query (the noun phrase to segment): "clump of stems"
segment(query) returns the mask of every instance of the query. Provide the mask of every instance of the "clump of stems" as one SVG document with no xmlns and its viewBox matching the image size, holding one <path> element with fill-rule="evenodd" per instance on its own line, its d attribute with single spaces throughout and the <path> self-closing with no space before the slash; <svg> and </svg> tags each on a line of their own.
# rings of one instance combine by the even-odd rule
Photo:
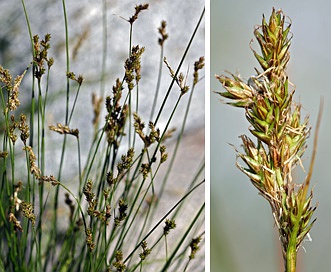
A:
<svg viewBox="0 0 331 272">
<path fill-rule="evenodd" d="M 298 165 L 302 165 L 301 158 L 306 149 L 306 144 L 310 131 L 308 123 L 308 117 L 301 119 L 301 104 L 293 102 L 294 90 L 291 90 L 291 85 L 286 72 L 286 67 L 290 58 L 289 49 L 292 37 L 290 30 L 291 23 L 286 23 L 285 16 L 282 11 L 273 9 L 268 22 L 263 15 L 262 24 L 255 29 L 254 34 L 261 50 L 260 54 L 253 49 L 254 55 L 263 71 L 256 70 L 256 74 L 246 81 L 236 75 L 231 74 L 231 77 L 224 75 L 215 75 L 226 91 L 217 93 L 230 100 L 227 104 L 244 109 L 246 118 L 251 126 L 249 130 L 256 139 L 256 143 L 246 135 L 239 136 L 242 140 L 244 152 L 236 151 L 239 158 L 247 165 L 243 166 L 237 162 L 238 168 L 249 177 L 252 184 L 257 188 L 259 192 L 270 204 L 274 220 L 279 232 L 286 272 L 292 272 L 296 270 L 296 264 L 297 252 L 303 240 L 309 233 L 316 219 L 312 221 L 311 218 L 316 207 L 311 205 L 312 197 L 312 191 L 308 194 L 315 154 L 315 150 L 309 172 L 302 184 L 297 184 L 293 181 L 292 170 Z M 314 148 L 316 151 L 316 141 Z"/>
<path fill-rule="evenodd" d="M 191 99 L 194 88 L 201 79 L 199 72 L 204 66 L 204 58 L 200 57 L 194 65 L 194 74 L 185 77 L 179 72 L 204 15 L 203 11 L 176 71 L 168 77 L 169 87 L 159 109 L 157 105 L 163 64 L 163 48 L 168 37 L 165 20 L 158 29 L 161 36 L 155 43 L 160 49 L 159 75 L 154 99 L 141 101 L 139 85 L 145 81 L 144 64 L 144 51 L 149 52 L 149 48 L 139 45 L 133 45 L 132 28 L 136 21 L 140 19 L 140 13 L 148 9 L 149 4 L 136 5 L 132 16 L 126 22 L 130 36 L 128 43 L 130 49 L 120 68 L 125 68 L 115 81 L 112 89 L 105 83 L 106 61 L 102 64 L 100 95 L 92 94 L 91 123 L 84 121 L 84 126 L 93 128 L 91 146 L 84 145 L 81 152 L 81 140 L 87 136 L 86 129 L 72 128 L 79 102 L 80 88 L 86 88 L 84 77 L 71 71 L 71 60 L 75 61 L 81 42 L 89 34 L 85 31 L 71 51 L 66 8 L 66 1 L 62 1 L 64 19 L 66 59 L 66 100 L 64 104 L 64 121 L 49 125 L 48 103 L 55 99 L 48 99 L 49 92 L 53 91 L 50 82 L 54 60 L 49 56 L 52 43 L 50 33 L 41 38 L 33 34 L 24 1 L 21 1 L 28 27 L 32 53 L 30 65 L 18 77 L 13 77 L 9 70 L 0 65 L 0 106 L 4 122 L 0 137 L 2 144 L 0 152 L 0 195 L 1 199 L 0 212 L 0 253 L 0 271 L 147 271 L 163 267 L 178 270 L 173 266 L 184 267 L 185 260 L 182 256 L 186 240 L 192 239 L 203 224 L 204 200 L 201 196 L 201 207 L 191 223 L 179 215 L 186 207 L 191 209 L 190 198 L 204 184 L 203 173 L 204 166 L 200 166 L 191 178 L 187 176 L 184 182 L 185 190 L 175 202 L 169 200 L 166 207 L 157 206 L 166 187 L 166 178 L 160 178 L 160 168 L 165 167 L 168 156 L 173 161 L 176 156 L 176 150 L 168 153 L 166 140 L 171 133 L 170 125 L 184 94 L 188 93 Z M 47 138 L 50 131 L 62 140 L 62 145 L 55 144 L 52 148 L 61 153 L 48 152 Z M 166 114 L 163 107 L 170 104 L 171 113 L 163 128 L 157 121 Z M 166 101 L 175 81 L 177 82 L 177 101 Z M 30 89 L 20 85 L 29 74 L 32 78 Z M 186 230 L 178 229 L 169 233 L 176 226 L 175 220 L 188 226 Z M 107 1 L 103 1 L 104 25 L 107 25 Z M 190 262 L 199 247 L 191 245 L 192 253 L 185 258 Z M 30 101 L 20 100 L 20 94 L 31 94 Z M 151 107 L 150 120 L 145 120 L 144 111 Z M 107 58 L 106 42 L 102 58 Z M 191 89 L 187 83 L 188 77 L 192 79 Z M 187 115 L 183 119 L 182 136 Z M 68 169 L 68 159 L 74 166 Z M 168 228 L 161 232 L 164 222 Z M 172 239 L 168 246 L 166 236 Z M 190 107 L 190 103 L 186 104 L 186 112 Z M 73 58 L 69 57 L 69 52 L 73 52 Z M 77 146 L 68 145 L 73 141 Z M 171 166 L 166 172 L 172 173 Z M 84 166 L 81 159 L 86 158 Z M 25 114 L 27 108 L 31 114 Z M 105 41 L 108 35 L 104 33 Z M 69 175 L 64 173 L 69 170 Z"/>
</svg>

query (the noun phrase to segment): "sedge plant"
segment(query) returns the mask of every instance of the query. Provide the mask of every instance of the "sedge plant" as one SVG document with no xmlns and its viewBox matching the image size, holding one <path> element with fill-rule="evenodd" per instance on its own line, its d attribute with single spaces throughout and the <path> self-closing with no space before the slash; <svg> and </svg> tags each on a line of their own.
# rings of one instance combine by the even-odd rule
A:
<svg viewBox="0 0 331 272">
<path fill-rule="evenodd" d="M 252 136 L 241 135 L 243 151 L 236 150 L 237 156 L 244 162 L 245 167 L 237 161 L 236 165 L 250 180 L 264 198 L 269 202 L 275 224 L 278 230 L 284 264 L 286 272 L 296 272 L 297 253 L 305 237 L 309 237 L 309 233 L 316 219 L 311 220 L 316 207 L 312 203 L 313 192 L 309 189 L 315 156 L 317 136 L 315 136 L 314 150 L 308 174 L 303 182 L 299 184 L 295 183 L 292 172 L 295 167 L 302 164 L 301 158 L 306 149 L 310 128 L 307 118 L 301 119 L 301 104 L 293 102 L 294 90 L 286 72 L 286 67 L 290 58 L 289 50 L 291 43 L 292 35 L 290 31 L 291 23 L 286 23 L 286 18 L 282 11 L 273 9 L 268 21 L 263 15 L 262 24 L 255 29 L 254 34 L 260 48 L 261 54 L 252 49 L 254 55 L 261 67 L 260 71 L 256 69 L 256 75 L 252 76 L 246 81 L 238 75 L 215 75 L 226 91 L 217 93 L 223 97 L 230 100 L 227 104 L 244 110 L 246 118 L 249 122 Z"/>
<path fill-rule="evenodd" d="M 31 43 L 31 62 L 19 76 L 13 77 L 10 71 L 0 65 L 0 81 L 3 130 L 1 135 L 2 145 L 0 156 L 1 163 L 0 208 L 0 271 L 153 271 L 194 271 L 196 257 L 201 252 L 204 236 L 204 198 L 200 198 L 201 202 L 192 216 L 185 216 L 194 195 L 203 191 L 204 179 L 204 164 L 199 165 L 184 182 L 185 190 L 160 213 L 167 177 L 160 175 L 161 169 L 176 175 L 167 160 L 178 163 L 175 159 L 178 147 L 184 133 L 192 98 L 196 89 L 203 87 L 201 73 L 204 67 L 204 57 L 198 56 L 190 74 L 184 75 L 181 71 L 184 60 L 203 22 L 204 13 L 203 9 L 176 69 L 171 68 L 173 64 L 164 57 L 166 40 L 172 36 L 167 34 L 166 21 L 162 21 L 158 30 L 160 37 L 154 42 L 160 46 L 160 57 L 158 81 L 154 99 L 143 101 L 139 100 L 140 84 L 144 80 L 143 65 L 144 53 L 149 49 L 134 43 L 133 35 L 135 23 L 143 13 L 148 12 L 149 4 L 140 4 L 135 6 L 133 14 L 127 21 L 129 42 L 127 55 L 111 88 L 106 80 L 107 31 L 107 1 L 103 1 L 104 38 L 102 54 L 103 60 L 100 75 L 100 94 L 92 93 L 91 122 L 84 122 L 92 128 L 91 146 L 85 150 L 81 148 L 82 129 L 72 126 L 77 107 L 83 107 L 78 98 L 84 86 L 84 77 L 71 71 L 71 52 L 77 52 L 79 45 L 71 50 L 66 1 L 62 0 L 65 35 L 65 75 L 65 108 L 63 119 L 49 125 L 47 118 L 53 64 L 57 60 L 51 56 L 52 38 L 50 33 L 41 37 L 33 32 L 25 2 L 21 1 Z M 174 140 L 176 147 L 172 152 L 168 152 L 167 145 L 171 136 L 171 125 L 175 114 L 183 104 L 183 97 L 189 96 L 179 133 Z M 58 134 L 60 142 L 56 144 L 61 158 L 47 158 L 47 135 Z M 65 161 L 69 158 L 76 161 L 77 169 L 70 169 L 75 175 L 68 175 Z M 21 93 L 29 93 L 31 97 L 27 101 L 29 111 L 22 111 Z M 161 89 L 160 80 L 165 70 L 168 74 L 169 89 Z M 152 110 L 146 127 L 141 108 Z M 47 162 L 51 159 L 58 172 L 48 174 Z M 21 84 L 30 75 L 32 79 L 30 88 L 26 88 Z M 168 99 L 170 93 L 177 93 L 175 102 Z M 184 226 L 174 237 L 178 225 Z M 171 110 L 170 114 L 164 110 L 166 104 Z M 165 120 L 165 126 L 160 126 L 160 120 Z M 161 95 L 165 96 L 158 108 Z M 143 32 L 137 29 L 138 34 Z"/>
</svg>

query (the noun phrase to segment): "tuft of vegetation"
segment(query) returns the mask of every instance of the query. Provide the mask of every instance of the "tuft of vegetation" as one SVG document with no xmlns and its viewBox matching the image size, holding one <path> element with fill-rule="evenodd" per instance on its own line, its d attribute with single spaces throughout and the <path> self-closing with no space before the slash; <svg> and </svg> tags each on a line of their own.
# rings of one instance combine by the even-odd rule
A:
<svg viewBox="0 0 331 272">
<path fill-rule="evenodd" d="M 142 14 L 149 12 L 149 4 L 136 5 L 133 15 L 128 20 L 129 53 L 123 60 L 124 71 L 119 71 L 110 92 L 105 91 L 108 83 L 104 77 L 106 66 L 102 67 L 99 78 L 101 87 L 100 95 L 92 93 L 91 122 L 85 121 L 85 128 L 74 127 L 76 108 L 86 108 L 85 101 L 80 105 L 79 94 L 85 83 L 84 75 L 76 75 L 70 68 L 70 61 L 77 57 L 77 52 L 87 34 L 82 35 L 82 39 L 72 45 L 68 30 L 68 20 L 65 0 L 62 1 L 66 42 L 63 53 L 66 57 L 66 79 L 63 83 L 65 101 L 64 122 L 56 121 L 50 125 L 48 106 L 52 103 L 50 97 L 52 69 L 58 57 L 52 56 L 52 34 L 34 35 L 29 19 L 34 14 L 29 14 L 24 0 L 22 6 L 31 42 L 31 61 L 20 75 L 13 77 L 11 72 L 0 65 L 0 79 L 2 118 L 0 164 L 1 170 L 0 195 L 1 199 L 0 212 L 0 271 L 152 271 L 194 271 L 194 266 L 200 268 L 195 258 L 198 254 L 203 257 L 204 224 L 204 197 L 200 195 L 204 185 L 204 158 L 199 166 L 191 171 L 192 175 L 176 181 L 185 184 L 186 189 L 163 211 L 161 201 L 167 201 L 166 190 L 170 173 L 175 176 L 174 166 L 185 166 L 185 161 L 176 160 L 183 138 L 194 92 L 204 90 L 203 78 L 204 56 L 197 56 L 191 73 L 182 74 L 182 66 L 193 41 L 203 22 L 204 7 L 176 70 L 164 56 L 164 49 L 172 34 L 167 32 L 167 24 L 164 20 L 157 30 L 160 36 L 154 43 L 160 48 L 160 62 L 154 62 L 159 74 L 156 81 L 155 97 L 149 100 L 139 101 L 140 83 L 145 79 L 143 72 L 144 56 L 149 50 L 143 46 L 134 44 L 133 33 L 139 34 L 144 30 L 132 27 Z M 171 125 L 175 114 L 181 106 L 186 109 L 176 136 L 172 136 Z M 81 148 L 81 138 L 87 126 L 93 131 L 90 148 Z M 47 173 L 46 164 L 50 162 L 55 165 L 54 150 L 60 157 L 57 173 Z M 164 71 L 170 71 L 169 86 L 166 90 L 160 89 L 160 80 Z M 197 199 L 201 202 L 198 209 L 190 216 L 186 216 L 191 203 Z M 57 133 L 59 141 L 54 148 L 47 145 L 47 137 Z M 68 169 L 64 163 L 68 159 L 76 162 L 77 169 Z M 150 119 L 145 122 L 140 109 L 150 109 Z M 170 153 L 167 149 L 170 136 L 175 146 Z M 30 76 L 32 86 L 24 87 L 22 82 Z M 168 100 L 170 92 L 177 93 L 177 101 Z M 20 92 L 29 93 L 29 99 L 21 100 Z M 105 7 L 103 19 L 106 25 L 107 11 Z M 171 108 L 170 116 L 165 110 L 166 105 Z M 158 100 L 159 94 L 164 96 L 161 104 Z M 161 118 L 165 119 L 165 125 L 160 125 Z M 182 99 L 187 96 L 186 105 Z M 105 31 L 104 40 L 108 39 Z M 105 50 L 99 54 L 107 54 Z"/>
</svg>

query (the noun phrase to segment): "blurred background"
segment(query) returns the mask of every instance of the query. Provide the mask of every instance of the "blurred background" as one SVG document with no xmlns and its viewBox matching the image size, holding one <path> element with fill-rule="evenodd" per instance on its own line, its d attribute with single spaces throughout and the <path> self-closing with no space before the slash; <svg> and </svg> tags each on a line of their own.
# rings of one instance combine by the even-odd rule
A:
<svg viewBox="0 0 331 272">
<path fill-rule="evenodd" d="M 314 1 L 285 1 L 257 0 L 247 1 L 243 0 L 227 1 L 211 0 L 211 89 L 215 91 L 225 91 L 214 77 L 215 74 L 223 74 L 225 70 L 240 74 L 242 78 L 247 79 L 255 73 L 254 68 L 260 68 L 249 47 L 255 25 L 261 24 L 262 14 L 269 18 L 272 8 L 282 9 L 292 22 L 291 30 L 293 34 L 292 44 L 290 50 L 291 57 L 288 67 L 289 80 L 296 86 L 295 100 L 303 104 L 302 117 L 309 115 L 312 128 L 307 150 L 302 158 L 304 166 L 308 170 L 316 121 L 321 97 L 324 99 L 324 110 L 320 132 L 318 149 L 314 172 L 311 183 L 314 187 L 313 203 L 319 203 L 313 218 L 318 218 L 310 233 L 313 242 L 306 241 L 302 244 L 305 250 L 301 247 L 298 262 L 298 272 L 319 271 L 330 271 L 331 263 L 330 252 L 331 184 L 329 180 L 328 163 L 331 152 L 330 140 L 331 92 L 330 80 L 331 66 L 331 29 L 330 2 L 326 0 Z M 210 93 L 211 115 L 211 218 L 211 271 L 216 272 L 266 271 L 271 272 L 284 271 L 277 232 L 268 202 L 261 197 L 245 175 L 238 170 L 235 165 L 236 158 L 234 149 L 228 143 L 240 148 L 241 141 L 238 137 L 243 134 L 250 136 L 248 129 L 249 125 L 244 116 L 243 110 L 219 103 L 220 95 Z M 298 182 L 302 182 L 305 175 L 299 166 L 294 176 Z M 260 50 L 255 39 L 252 45 L 254 49 Z"/>
</svg>

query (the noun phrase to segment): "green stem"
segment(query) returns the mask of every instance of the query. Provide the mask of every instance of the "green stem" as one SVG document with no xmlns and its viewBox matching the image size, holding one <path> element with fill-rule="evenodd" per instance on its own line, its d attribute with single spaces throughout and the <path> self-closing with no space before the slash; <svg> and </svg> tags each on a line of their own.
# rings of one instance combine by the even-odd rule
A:
<svg viewBox="0 0 331 272">
<path fill-rule="evenodd" d="M 156 229 L 178 206 L 193 192 L 200 186 L 203 184 L 204 184 L 205 180 L 203 180 L 188 192 L 171 208 L 155 225 L 141 240 L 137 245 L 131 252 L 123 262 L 124 263 L 125 263 L 129 260 L 136 250 L 140 247 L 141 243 L 147 239 Z M 162 271 L 164 271 L 163 269 Z"/>
<path fill-rule="evenodd" d="M 163 61 L 164 55 L 164 49 L 163 45 L 161 45 L 161 49 L 159 65 L 158 77 L 157 81 L 155 94 L 154 99 L 152 106 L 152 107 L 149 120 L 152 120 L 154 115 L 155 109 L 157 103 L 157 99 L 158 99 L 161 82 L 162 74 Z"/>
<path fill-rule="evenodd" d="M 166 188 L 167 181 L 171 172 L 172 172 L 172 168 L 174 164 L 177 154 L 178 149 L 180 145 L 182 137 L 183 136 L 186 125 L 186 123 L 188 116 L 191 103 L 195 87 L 195 85 L 194 84 L 190 94 L 186 109 L 181 128 L 179 135 L 178 135 L 175 147 L 169 165 L 162 183 L 158 198 L 159 199 L 161 199 L 162 196 L 165 188 Z M 157 206 L 159 202 L 157 199 L 156 206 Z"/>
<path fill-rule="evenodd" d="M 176 247 L 169 259 L 167 259 L 165 264 L 163 268 L 162 267 L 162 271 L 167 271 L 168 268 L 171 264 L 177 253 L 179 249 L 183 244 L 185 239 L 187 238 L 189 233 L 192 229 L 195 224 L 202 213 L 205 207 L 205 203 L 204 202 L 194 218 L 179 242 L 178 242 Z"/>
<path fill-rule="evenodd" d="M 289 243 L 286 254 L 286 272 L 295 272 L 296 270 L 297 250 L 297 246 L 296 242 L 299 231 L 301 219 L 306 201 L 309 185 L 313 170 L 315 159 L 317 147 L 317 143 L 320 124 L 322 116 L 323 106 L 323 100 L 321 100 L 320 105 L 316 127 L 314 138 L 314 146 L 310 166 L 309 170 L 304 187 L 303 193 L 299 197 L 300 204 L 296 218 L 295 224 L 291 233 L 291 237 Z"/>
<path fill-rule="evenodd" d="M 194 31 L 187 46 L 186 47 L 185 51 L 177 68 L 177 69 L 168 89 L 164 99 L 163 100 L 162 105 L 161 105 L 156 118 L 154 122 L 155 127 L 160 117 L 165 105 L 168 98 L 171 90 L 175 82 L 175 78 L 177 78 L 177 74 L 178 75 L 181 68 L 192 43 L 195 36 L 199 28 L 205 13 L 205 8 L 204 8 L 199 19 Z"/>
<path fill-rule="evenodd" d="M 286 271 L 284 272 L 295 272 L 296 270 L 296 261 L 297 257 L 296 244 L 296 235 L 292 235 L 291 238 L 287 251 L 286 256 Z"/>
<path fill-rule="evenodd" d="M 32 148 L 33 147 L 34 133 L 34 124 L 35 104 L 35 79 L 34 75 L 35 67 L 36 66 L 32 65 L 32 82 L 31 89 L 32 87 L 31 94 L 31 99 L 30 118 L 30 131 L 29 144 Z M 30 24 L 29 19 L 25 5 L 25 4 L 24 0 L 21 1 L 24 12 L 25 17 L 27 25 L 29 36 L 31 44 L 31 49 L 33 60 L 35 56 L 35 54 L 33 39 L 32 32 Z"/>
</svg>

